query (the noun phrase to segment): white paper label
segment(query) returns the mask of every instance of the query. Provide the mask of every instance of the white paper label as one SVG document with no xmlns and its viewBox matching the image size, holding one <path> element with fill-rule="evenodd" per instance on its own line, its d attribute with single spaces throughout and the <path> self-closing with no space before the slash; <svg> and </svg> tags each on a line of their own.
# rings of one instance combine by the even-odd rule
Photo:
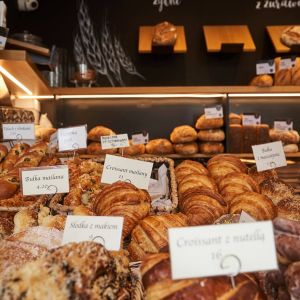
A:
<svg viewBox="0 0 300 300">
<path fill-rule="evenodd" d="M 249 214 L 242 210 L 241 214 L 240 215 L 239 223 L 247 223 L 256 222 L 256 220 L 249 215 Z"/>
<path fill-rule="evenodd" d="M 284 151 L 282 142 L 281 141 L 277 141 L 277 142 L 268 143 L 259 145 L 252 146 L 252 148 L 254 156 L 256 163 L 257 170 L 258 172 L 277 168 L 282 167 L 287 165 L 286 159 Z"/>
<path fill-rule="evenodd" d="M 257 125 L 261 124 L 261 117 L 260 115 L 248 114 L 243 114 L 242 117 L 242 125 L 251 126 Z"/>
<path fill-rule="evenodd" d="M 217 105 L 213 107 L 210 107 L 204 108 L 205 115 L 206 119 L 212 119 L 219 118 L 223 118 L 223 107 L 221 105 Z"/>
<path fill-rule="evenodd" d="M 87 148 L 87 127 L 88 126 L 84 125 L 83 126 L 79 126 L 66 128 L 62 128 L 58 129 L 58 143 L 59 151 L 64 151 L 82 149 Z"/>
<path fill-rule="evenodd" d="M 271 60 L 269 61 L 256 64 L 256 73 L 257 75 L 270 74 L 274 74 L 275 72 L 275 64 L 274 60 Z"/>
<path fill-rule="evenodd" d="M 33 195 L 39 195 L 61 193 L 69 193 L 69 171 L 67 166 L 56 166 L 54 167 L 27 168 L 22 169 L 21 172 L 22 192 L 24 196 Z"/>
<path fill-rule="evenodd" d="M 286 131 L 293 130 L 293 122 L 291 121 L 292 122 L 284 121 L 274 121 L 274 129 L 280 131 Z"/>
<path fill-rule="evenodd" d="M 6 140 L 35 140 L 35 127 L 34 123 L 18 123 L 14 124 L 2 124 L 3 134 L 3 139 Z"/>
<path fill-rule="evenodd" d="M 279 70 L 283 70 L 292 68 L 293 66 L 293 60 L 290 58 L 284 58 L 286 59 L 281 59 L 279 65 Z"/>
<path fill-rule="evenodd" d="M 132 144 L 135 145 L 144 144 L 148 143 L 149 139 L 149 133 L 143 132 L 145 133 L 133 134 L 132 137 Z"/>
<path fill-rule="evenodd" d="M 52 134 L 49 141 L 48 148 L 49 152 L 53 152 L 51 151 L 54 150 L 58 148 L 58 137 L 57 130 L 56 132 Z"/>
<path fill-rule="evenodd" d="M 123 223 L 124 217 L 86 216 L 74 216 L 68 215 L 65 226 L 63 237 L 63 245 L 72 242 L 76 242 L 91 241 L 102 244 L 107 250 L 112 251 L 119 251 L 120 249 L 122 233 Z"/>
<path fill-rule="evenodd" d="M 101 146 L 103 150 L 118 148 L 130 147 L 129 146 L 128 134 L 118 134 L 120 135 L 108 136 L 102 136 L 101 139 Z"/>
<path fill-rule="evenodd" d="M 172 277 L 174 280 L 181 279 L 213 276 L 228 275 L 247 272 L 252 272 L 277 269 L 277 265 L 276 250 L 274 240 L 273 226 L 271 221 L 262 222 L 203 226 L 179 228 L 173 228 L 169 229 L 169 240 L 172 271 Z"/>
<path fill-rule="evenodd" d="M 131 183 L 140 189 L 144 189 L 148 190 L 149 183 L 152 170 L 154 164 L 150 162 L 146 162 L 138 160 L 131 159 L 110 155 L 106 155 L 103 171 L 101 178 L 101 182 L 104 183 L 111 184 L 118 181 L 123 181 Z"/>
</svg>

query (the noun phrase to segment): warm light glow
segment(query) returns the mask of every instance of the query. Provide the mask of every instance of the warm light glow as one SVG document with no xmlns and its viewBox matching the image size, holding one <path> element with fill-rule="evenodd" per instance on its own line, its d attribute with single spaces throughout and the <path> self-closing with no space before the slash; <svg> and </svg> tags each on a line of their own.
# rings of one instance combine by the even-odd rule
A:
<svg viewBox="0 0 300 300">
<path fill-rule="evenodd" d="M 53 99 L 55 98 L 54 95 L 40 95 L 34 96 L 36 95 L 28 96 L 24 95 L 22 96 L 16 96 L 16 98 L 21 99 Z"/>
<path fill-rule="evenodd" d="M 229 94 L 227 95 L 231 98 L 244 97 L 248 98 L 255 97 L 300 97 L 300 93 L 251 93 L 247 94 L 243 93 L 244 94 Z"/>
<path fill-rule="evenodd" d="M 24 85 L 12 75 L 4 68 L 1 65 L 0 68 L 0 72 L 13 82 L 26 93 L 29 95 L 33 95 L 33 93 Z"/>
</svg>

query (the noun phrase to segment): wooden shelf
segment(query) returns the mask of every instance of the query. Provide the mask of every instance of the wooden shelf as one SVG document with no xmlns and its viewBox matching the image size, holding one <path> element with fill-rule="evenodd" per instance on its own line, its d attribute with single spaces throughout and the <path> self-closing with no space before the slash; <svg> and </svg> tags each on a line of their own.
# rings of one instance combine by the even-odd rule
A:
<svg viewBox="0 0 300 300">
<path fill-rule="evenodd" d="M 154 30 L 154 26 L 140 26 L 139 31 L 139 41 L 138 52 L 143 54 L 147 54 L 152 53 L 152 41 Z M 187 47 L 184 28 L 183 26 L 176 26 L 178 36 L 176 42 L 174 46 L 173 53 L 186 53 L 187 51 Z"/>
<path fill-rule="evenodd" d="M 283 31 L 283 30 L 292 25 L 280 25 L 278 26 L 267 26 L 266 28 L 268 33 L 276 52 L 279 53 L 287 53 L 300 52 L 299 49 L 300 51 L 299 47 L 297 50 L 299 51 L 295 51 L 291 48 L 286 46 L 282 43 L 280 38 Z"/>
<path fill-rule="evenodd" d="M 215 53 L 218 52 L 255 52 L 256 48 L 247 25 L 227 25 L 225 26 L 203 26 L 204 34 L 206 42 L 207 50 L 209 52 Z"/>
<path fill-rule="evenodd" d="M 51 93 L 50 89 L 44 80 L 37 68 L 32 62 L 29 56 L 26 51 L 20 50 L 0 50 L 0 66 L 1 66 L 12 75 L 33 93 L 33 95 L 50 95 Z M 8 88 L 13 94 L 17 96 L 21 96 L 28 95 L 27 93 L 5 76 L 3 77 Z"/>
</svg>

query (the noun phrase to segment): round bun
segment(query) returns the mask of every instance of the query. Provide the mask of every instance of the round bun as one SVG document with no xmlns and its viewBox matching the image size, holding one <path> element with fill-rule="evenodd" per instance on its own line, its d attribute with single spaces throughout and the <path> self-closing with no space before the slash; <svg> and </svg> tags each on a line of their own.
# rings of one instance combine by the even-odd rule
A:
<svg viewBox="0 0 300 300">
<path fill-rule="evenodd" d="M 219 118 L 209 119 L 206 118 L 205 114 L 204 114 L 200 116 L 196 122 L 195 126 L 197 130 L 198 129 L 212 129 L 221 128 L 224 124 L 223 118 Z"/>
<path fill-rule="evenodd" d="M 124 155 L 133 156 L 141 155 L 145 153 L 145 145 L 143 144 L 135 144 L 137 145 L 132 144 L 132 143 L 131 139 L 129 142 L 130 146 L 129 147 L 119 148 L 119 153 Z"/>
<path fill-rule="evenodd" d="M 183 143 L 192 142 L 196 140 L 197 138 L 197 134 L 196 130 L 192 127 L 187 125 L 182 125 L 184 126 L 181 126 L 174 128 L 170 136 L 170 141 L 171 139 L 172 143 Z"/>
<path fill-rule="evenodd" d="M 109 154 L 113 154 L 117 153 L 118 149 L 117 148 L 113 149 L 111 149 L 103 150 L 100 143 L 98 142 L 93 142 L 89 144 L 87 148 L 87 153 L 93 155 L 100 155 Z"/>
<path fill-rule="evenodd" d="M 223 130 L 219 129 L 212 129 L 208 130 L 200 130 L 198 133 L 198 138 L 200 141 L 211 142 L 220 142 L 224 141 L 225 137 L 225 134 Z"/>
<path fill-rule="evenodd" d="M 149 141 L 146 146 L 146 153 L 150 154 L 159 155 L 171 154 L 175 152 L 174 151 L 173 146 L 169 140 L 165 139 L 156 139 Z"/>
<path fill-rule="evenodd" d="M 286 144 L 288 145 L 284 145 L 284 152 L 287 153 L 295 153 L 299 152 L 299 148 L 297 144 Z"/>
<path fill-rule="evenodd" d="M 177 39 L 177 31 L 176 27 L 172 24 L 168 22 L 164 21 L 164 22 L 157 24 L 154 28 L 154 32 L 152 42 L 155 45 L 174 45 Z"/>
<path fill-rule="evenodd" d="M 285 144 L 298 144 L 300 140 L 299 134 L 298 132 L 294 130 L 286 131 L 281 131 L 273 129 L 270 129 L 269 133 L 271 141 L 281 141 Z"/>
<path fill-rule="evenodd" d="M 89 131 L 88 136 L 88 140 L 100 142 L 100 138 L 103 136 L 117 135 L 116 134 L 113 130 L 112 130 L 106 127 L 102 126 L 96 126 Z"/>
<path fill-rule="evenodd" d="M 242 117 L 239 115 L 234 113 L 230 113 L 229 116 L 229 123 L 232 124 L 238 124 L 238 125 L 242 124 Z"/>
<path fill-rule="evenodd" d="M 222 143 L 214 142 L 208 142 L 204 143 L 200 143 L 199 146 L 199 152 L 205 154 L 209 155 L 212 154 L 217 154 L 224 153 L 224 147 Z"/>
<path fill-rule="evenodd" d="M 176 153 L 182 155 L 192 155 L 198 153 L 198 146 L 196 142 L 191 142 L 189 143 L 185 143 L 175 144 L 173 145 L 175 152 Z"/>
<path fill-rule="evenodd" d="M 272 76 L 271 76 L 267 74 L 262 74 L 264 75 L 259 75 L 254 77 L 251 81 L 250 84 L 251 86 L 266 87 L 271 87 L 273 84 L 273 80 Z"/>
</svg>

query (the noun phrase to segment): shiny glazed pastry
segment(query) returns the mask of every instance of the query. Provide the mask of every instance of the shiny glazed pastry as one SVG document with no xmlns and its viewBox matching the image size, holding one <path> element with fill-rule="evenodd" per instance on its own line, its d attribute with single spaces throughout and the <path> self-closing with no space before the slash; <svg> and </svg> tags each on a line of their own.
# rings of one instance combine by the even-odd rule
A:
<svg viewBox="0 0 300 300">
<path fill-rule="evenodd" d="M 113 130 L 112 130 L 106 127 L 102 126 L 97 126 L 93 128 L 88 132 L 88 140 L 93 141 L 100 142 L 100 138 L 103 136 L 117 135 L 116 134 Z"/>
<path fill-rule="evenodd" d="M 223 130 L 221 129 L 212 129 L 208 130 L 201 130 L 199 131 L 197 136 L 200 141 L 211 142 L 220 142 L 224 141 L 225 137 L 225 134 Z"/>
<path fill-rule="evenodd" d="M 186 143 L 195 141 L 197 138 L 197 134 L 196 130 L 192 127 L 187 125 L 182 125 L 184 126 L 179 126 L 173 129 L 173 130 L 170 136 L 170 139 L 172 143 Z"/>
<path fill-rule="evenodd" d="M 145 296 L 147 300 L 178 300 L 190 300 L 194 299 L 201 300 L 216 300 L 220 299 L 225 300 L 231 299 L 256 300 L 263 300 L 264 298 L 258 284 L 255 279 L 254 276 L 246 274 L 239 274 L 235 279 L 236 287 L 232 288 L 230 278 L 225 276 L 196 279 L 172 280 L 171 273 L 171 265 L 168 253 L 163 253 L 150 255 L 143 262 L 142 260 L 141 269 L 142 280 L 145 290 Z"/>
<path fill-rule="evenodd" d="M 177 31 L 176 27 L 172 24 L 168 22 L 165 21 L 156 25 L 154 28 L 154 32 L 152 40 L 153 45 L 157 45 L 161 46 L 166 45 L 173 45 L 176 43 L 177 37 Z"/>
<path fill-rule="evenodd" d="M 240 194 L 235 197 L 230 201 L 229 212 L 232 214 L 240 214 L 243 210 L 255 219 L 255 220 L 259 221 L 266 220 L 270 220 L 274 219 L 277 215 L 277 208 L 273 203 L 267 196 L 263 195 L 253 192 L 247 192 Z"/>
<path fill-rule="evenodd" d="M 203 154 L 209 155 L 214 154 L 219 154 L 224 153 L 224 146 L 222 143 L 216 142 L 206 142 L 204 143 L 199 143 L 199 152 Z"/>
<path fill-rule="evenodd" d="M 269 87 L 273 86 L 273 80 L 272 76 L 267 74 L 262 74 L 264 75 L 258 75 L 253 78 L 250 83 L 251 86 L 265 87 Z"/>
<path fill-rule="evenodd" d="M 204 114 L 200 116 L 196 122 L 195 126 L 197 130 L 198 129 L 202 129 L 200 130 L 207 129 L 213 129 L 220 128 L 224 125 L 224 121 L 223 118 L 207 119 L 205 115 L 206 114 Z"/>
<path fill-rule="evenodd" d="M 182 155 L 192 155 L 198 153 L 198 144 L 195 142 L 191 142 L 189 143 L 183 143 L 175 144 L 173 145 L 175 152 L 176 153 Z"/>
<path fill-rule="evenodd" d="M 117 148 L 111 149 L 103 150 L 101 146 L 101 143 L 97 142 L 93 142 L 89 144 L 87 148 L 87 153 L 91 155 L 100 155 L 109 154 L 113 154 L 117 153 L 118 149 Z"/>
<path fill-rule="evenodd" d="M 123 237 L 128 236 L 139 221 L 146 217 L 150 213 L 151 198 L 147 191 L 136 188 L 135 186 L 129 183 L 123 182 L 117 182 L 113 184 L 105 187 L 100 193 L 95 200 L 93 204 L 93 211 L 96 215 L 105 216 L 124 216 Z"/>
<path fill-rule="evenodd" d="M 169 140 L 165 139 L 156 139 L 149 141 L 146 145 L 146 153 L 150 154 L 159 155 L 165 155 L 174 153 L 174 151 L 173 146 Z"/>
<path fill-rule="evenodd" d="M 187 226 L 187 220 L 186 216 L 181 213 L 176 214 L 170 214 L 149 216 L 140 221 L 138 225 L 134 228 L 131 234 L 131 241 L 128 247 L 128 250 L 133 261 L 139 261 L 144 259 L 147 255 L 162 252 L 168 252 L 168 229 L 175 227 L 182 227 Z"/>
<path fill-rule="evenodd" d="M 282 43 L 288 47 L 290 47 L 294 45 L 300 45 L 300 26 L 289 26 L 283 31 L 280 38 Z"/>
<path fill-rule="evenodd" d="M 176 165 L 175 171 L 176 179 L 177 183 L 180 183 L 187 175 L 194 174 L 204 175 L 208 176 L 209 174 L 208 170 L 200 163 L 195 161 L 189 160 L 185 160 L 182 162 L 177 166 Z"/>
<path fill-rule="evenodd" d="M 132 142 L 130 139 L 129 144 L 130 145 L 129 147 L 119 148 L 119 153 L 124 155 L 133 156 L 141 155 L 145 153 L 145 145 L 143 144 L 138 144 L 136 145 L 132 144 Z"/>
</svg>

